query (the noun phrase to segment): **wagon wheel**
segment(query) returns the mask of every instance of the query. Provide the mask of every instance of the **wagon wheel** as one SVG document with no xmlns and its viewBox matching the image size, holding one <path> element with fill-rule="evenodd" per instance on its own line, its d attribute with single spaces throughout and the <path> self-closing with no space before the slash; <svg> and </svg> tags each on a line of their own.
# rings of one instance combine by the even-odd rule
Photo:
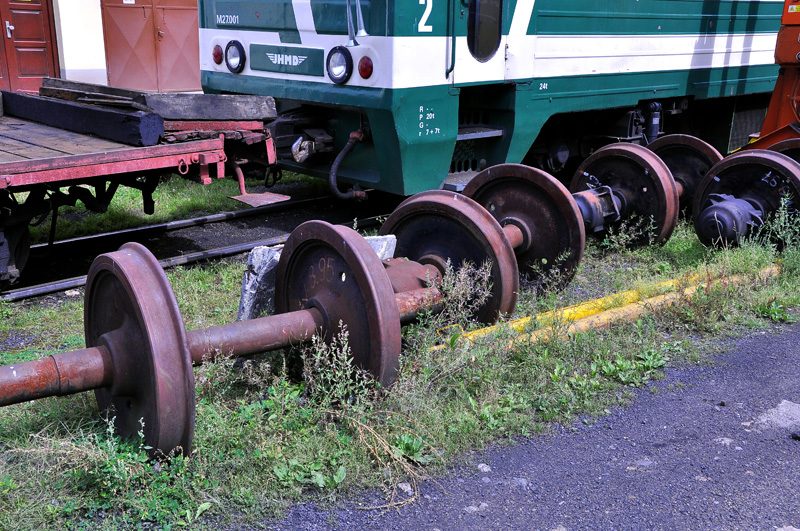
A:
<svg viewBox="0 0 800 531">
<path fill-rule="evenodd" d="M 401 329 L 399 313 L 393 289 L 381 261 L 363 237 L 351 229 L 318 221 L 309 221 L 301 225 L 291 233 L 283 249 L 276 273 L 275 307 L 279 314 L 313 307 L 319 310 L 325 322 L 325 341 L 330 342 L 342 325 L 348 332 L 348 342 L 356 365 L 372 373 L 382 385 L 389 385 L 394 379 L 398 368 L 401 348 Z"/>
<path fill-rule="evenodd" d="M 577 170 L 570 186 L 570 192 L 575 193 L 602 186 L 609 186 L 622 204 L 620 211 L 621 217 L 617 225 L 635 215 L 644 226 L 642 233 L 630 242 L 631 246 L 665 242 L 671 235 L 677 223 L 679 201 L 677 188 L 669 168 L 658 156 L 646 148 L 633 144 L 619 143 L 606 146 L 598 150 L 586 159 Z"/>
<path fill-rule="evenodd" d="M 502 226 L 513 225 L 520 229 L 523 234 L 523 243 L 515 248 L 520 272 L 533 282 L 553 278 L 557 289 L 563 288 L 571 281 L 580 262 L 585 244 L 585 232 L 583 220 L 576 204 L 566 187 L 544 171 L 520 164 L 504 164 L 487 168 L 472 179 L 462 193 L 475 200 L 489 212 Z"/>
<path fill-rule="evenodd" d="M 99 408 L 114 417 L 115 426 L 123 438 L 134 436 L 142 430 L 152 453 L 159 449 L 167 451 L 178 448 L 185 454 L 190 453 L 193 438 L 195 411 L 194 380 L 190 354 L 187 348 L 186 333 L 174 294 L 162 269 L 154 257 L 141 244 L 127 243 L 117 251 L 99 256 L 93 263 L 88 274 L 85 305 L 85 339 L 87 347 L 106 346 L 113 360 L 113 385 L 95 391 Z"/>
<path fill-rule="evenodd" d="M 695 229 L 701 242 L 706 245 L 721 243 L 737 244 L 755 226 L 760 225 L 769 214 L 780 207 L 782 199 L 788 201 L 790 210 L 795 211 L 800 194 L 800 164 L 785 154 L 767 150 L 747 150 L 728 156 L 712 167 L 697 189 L 693 213 Z"/>
<path fill-rule="evenodd" d="M 511 313 L 515 308 L 519 283 L 519 272 L 514 252 L 497 221 L 483 208 L 473 200 L 460 194 L 441 190 L 419 193 L 404 201 L 389 217 L 380 230 L 381 235 L 394 234 L 397 239 L 395 256 L 426 264 L 434 264 L 443 274 L 447 260 L 456 269 L 466 262 L 480 267 L 486 261 L 491 261 L 491 293 L 488 299 L 473 317 L 481 323 L 493 323 L 503 314 Z"/>
<path fill-rule="evenodd" d="M 699 138 L 688 135 L 679 134 L 665 135 L 646 146 L 662 159 L 670 170 L 678 188 L 681 208 L 691 213 L 692 203 L 697 186 L 712 166 L 722 160 L 722 155 L 712 146 Z"/>
</svg>

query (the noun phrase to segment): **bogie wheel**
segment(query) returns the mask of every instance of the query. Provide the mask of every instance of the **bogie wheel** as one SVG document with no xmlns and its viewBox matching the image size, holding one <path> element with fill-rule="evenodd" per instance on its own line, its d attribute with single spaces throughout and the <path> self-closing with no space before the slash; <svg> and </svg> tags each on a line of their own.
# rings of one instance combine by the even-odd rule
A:
<svg viewBox="0 0 800 531">
<path fill-rule="evenodd" d="M 351 229 L 318 221 L 308 221 L 292 232 L 285 245 L 277 268 L 275 299 L 276 312 L 283 313 L 315 307 L 322 313 L 325 323 L 325 339 L 329 342 L 340 332 L 340 324 L 347 332 L 349 345 L 356 365 L 371 372 L 381 385 L 388 386 L 394 381 L 399 364 L 401 345 L 400 317 L 393 289 L 381 261 L 363 237 Z"/>
<path fill-rule="evenodd" d="M 460 194 L 441 190 L 420 193 L 407 199 L 396 208 L 379 231 L 383 235 L 394 234 L 397 239 L 395 256 L 426 264 L 434 264 L 443 274 L 447 260 L 456 270 L 466 263 L 479 267 L 487 261 L 491 261 L 491 292 L 486 302 L 472 316 L 481 323 L 494 323 L 501 315 L 511 313 L 515 308 L 519 283 L 519 272 L 514 252 L 497 221 L 482 207 L 471 199 Z"/>
<path fill-rule="evenodd" d="M 800 196 L 800 164 L 785 154 L 768 150 L 746 150 L 726 157 L 712 168 L 698 187 L 693 212 L 693 218 L 697 234 L 703 244 L 708 245 L 715 244 L 720 238 L 727 243 L 737 243 L 741 235 L 746 234 L 749 230 L 747 220 L 759 218 L 758 224 L 767 215 L 780 207 L 782 200 L 792 201 L 790 208 L 797 209 L 797 200 Z M 733 204 L 733 211 L 737 213 L 744 209 L 752 209 L 754 214 L 737 223 L 723 219 L 723 213 L 713 213 L 713 207 L 724 203 Z"/>
<path fill-rule="evenodd" d="M 773 151 L 785 154 L 794 160 L 800 163 L 800 138 L 790 139 L 784 140 L 773 145 L 768 148 L 769 151 Z"/>
<path fill-rule="evenodd" d="M 576 172 L 570 186 L 570 192 L 575 193 L 602 186 L 608 186 L 623 200 L 622 217 L 617 224 L 621 223 L 633 216 L 637 216 L 641 234 L 634 235 L 629 243 L 630 246 L 664 242 L 669 239 L 677 223 L 679 202 L 677 188 L 669 168 L 660 158 L 647 148 L 634 144 L 619 143 L 606 146 L 596 151 L 582 163 Z"/>
<path fill-rule="evenodd" d="M 479 203 L 503 226 L 511 224 L 522 228 L 524 243 L 515 249 L 520 273 L 532 281 L 554 280 L 553 286 L 559 289 L 564 287 L 571 281 L 580 262 L 585 247 L 585 232 L 583 220 L 579 209 L 566 187 L 545 171 L 519 164 L 502 164 L 485 169 L 472 179 L 462 193 Z"/>
<path fill-rule="evenodd" d="M 697 137 L 681 134 L 673 134 L 660 137 L 646 147 L 652 151 L 661 158 L 670 170 L 680 190 L 680 207 L 691 213 L 692 203 L 697 187 L 712 166 L 721 161 L 723 157 L 714 147 Z"/>
<path fill-rule="evenodd" d="M 175 448 L 187 455 L 191 452 L 195 415 L 194 379 L 184 326 L 174 294 L 162 269 L 154 257 L 141 244 L 127 243 L 115 252 L 101 255 L 95 259 L 88 274 L 84 318 L 86 347 L 105 346 L 110 353 L 114 374 L 112 387 L 95 390 L 99 407 L 114 418 L 115 426 L 123 438 L 131 437 L 143 430 L 145 441 L 152 448 L 151 455 L 160 450 L 167 454 Z"/>
</svg>

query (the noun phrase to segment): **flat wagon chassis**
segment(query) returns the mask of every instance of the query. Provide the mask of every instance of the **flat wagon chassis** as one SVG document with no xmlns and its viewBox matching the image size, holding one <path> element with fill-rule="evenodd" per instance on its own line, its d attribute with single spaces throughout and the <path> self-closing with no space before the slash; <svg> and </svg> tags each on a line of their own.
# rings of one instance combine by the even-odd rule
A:
<svg viewBox="0 0 800 531">
<path fill-rule="evenodd" d="M 0 286 L 9 284 L 16 280 L 28 257 L 30 247 L 28 226 L 31 221 L 57 210 L 59 206 L 72 205 L 80 199 L 89 209 L 104 212 L 120 184 L 142 190 L 144 211 L 151 214 L 154 209 L 152 194 L 161 176 L 167 174 L 190 176 L 205 184 L 225 176 L 226 152 L 224 134 L 214 138 L 151 146 L 133 147 L 18 119 L 14 117 L 0 117 Z M 19 202 L 15 193 L 28 192 L 23 202 Z M 19 134 L 2 135 L 4 126 Z M 237 123 L 225 123 L 233 127 Z"/>
</svg>

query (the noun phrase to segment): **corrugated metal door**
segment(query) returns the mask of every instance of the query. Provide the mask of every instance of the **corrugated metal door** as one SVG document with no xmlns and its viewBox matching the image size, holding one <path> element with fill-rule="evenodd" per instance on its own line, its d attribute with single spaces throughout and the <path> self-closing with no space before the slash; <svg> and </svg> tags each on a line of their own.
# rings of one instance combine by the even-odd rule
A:
<svg viewBox="0 0 800 531">
<path fill-rule="evenodd" d="M 0 48 L 0 88 L 16 91 L 36 92 L 41 85 L 43 77 L 58 75 L 58 67 L 54 47 L 55 38 L 52 23 L 52 6 L 49 1 L 35 0 L 0 0 L 0 29 L 3 33 L 3 44 Z"/>
<path fill-rule="evenodd" d="M 101 0 L 101 5 L 109 85 L 140 90 L 162 91 L 189 91 L 200 90 L 198 16 L 196 0 Z"/>
</svg>

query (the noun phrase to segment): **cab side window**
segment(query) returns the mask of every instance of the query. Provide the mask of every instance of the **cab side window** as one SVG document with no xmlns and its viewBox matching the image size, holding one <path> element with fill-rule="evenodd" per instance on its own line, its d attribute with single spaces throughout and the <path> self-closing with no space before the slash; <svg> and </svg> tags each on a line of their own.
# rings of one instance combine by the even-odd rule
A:
<svg viewBox="0 0 800 531">
<path fill-rule="evenodd" d="M 479 62 L 486 62 L 495 54 L 500 45 L 502 33 L 502 0 L 470 0 L 467 27 L 467 41 L 470 52 Z"/>
</svg>

